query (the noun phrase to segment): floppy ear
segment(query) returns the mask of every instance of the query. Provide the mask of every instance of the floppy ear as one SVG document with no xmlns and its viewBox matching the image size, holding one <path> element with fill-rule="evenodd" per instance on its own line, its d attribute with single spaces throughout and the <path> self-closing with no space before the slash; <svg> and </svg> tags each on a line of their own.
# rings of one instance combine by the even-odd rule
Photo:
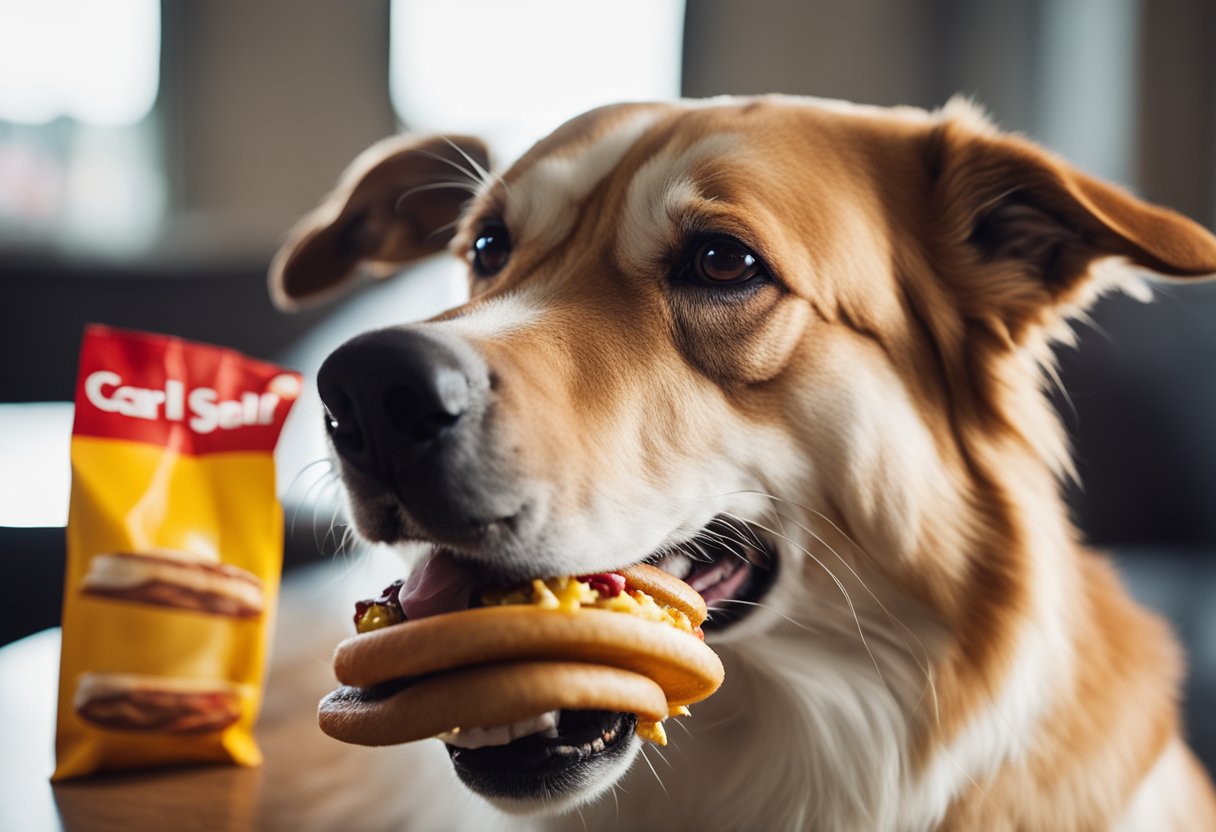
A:
<svg viewBox="0 0 1216 832">
<path fill-rule="evenodd" d="M 1216 274 L 1216 238 L 1201 226 L 1172 211 L 1140 201 L 1120 189 L 1086 175 L 1029 141 L 999 133 L 967 105 L 952 101 L 934 132 L 935 208 L 947 241 L 943 278 L 950 280 L 967 316 L 1002 326 L 1014 342 L 1021 342 L 1029 328 L 1059 320 L 1072 308 L 1086 305 L 1105 288 L 1091 267 L 1104 258 L 1120 257 L 1141 268 L 1169 277 L 1188 278 Z"/>
<path fill-rule="evenodd" d="M 375 277 L 390 275 L 396 267 L 442 249 L 450 239 L 463 206 L 487 175 L 488 155 L 485 144 L 472 137 L 397 137 L 383 140 L 360 155 L 348 168 L 335 191 L 297 225 L 272 261 L 269 273 L 270 294 L 278 307 L 289 311 L 332 295 L 357 275 L 362 265 L 369 264 Z"/>
</svg>

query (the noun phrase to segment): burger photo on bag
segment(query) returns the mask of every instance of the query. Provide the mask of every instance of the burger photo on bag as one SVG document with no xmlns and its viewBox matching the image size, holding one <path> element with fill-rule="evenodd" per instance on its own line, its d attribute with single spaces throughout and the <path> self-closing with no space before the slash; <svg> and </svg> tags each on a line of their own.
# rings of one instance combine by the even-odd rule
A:
<svg viewBox="0 0 1216 832">
<path fill-rule="evenodd" d="M 235 723 L 240 716 L 244 685 L 220 680 L 187 679 L 127 673 L 89 672 L 79 676 L 73 701 L 74 711 L 84 720 L 96 726 L 111 730 L 189 734 L 219 731 Z"/>
<path fill-rule="evenodd" d="M 81 592 L 88 595 L 220 616 L 248 618 L 260 615 L 265 607 L 263 581 L 248 571 L 212 558 L 179 550 L 156 548 L 138 551 L 104 553 L 93 556 L 81 585 Z"/>
</svg>

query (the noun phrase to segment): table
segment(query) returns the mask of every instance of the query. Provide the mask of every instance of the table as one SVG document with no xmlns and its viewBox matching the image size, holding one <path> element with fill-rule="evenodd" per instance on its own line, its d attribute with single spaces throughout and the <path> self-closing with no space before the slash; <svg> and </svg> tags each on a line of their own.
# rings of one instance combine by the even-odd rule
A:
<svg viewBox="0 0 1216 832">
<path fill-rule="evenodd" d="M 0 832 L 118 832 L 197 830 L 358 830 L 364 808 L 351 803 L 393 786 L 392 779 L 407 776 L 419 753 L 443 756 L 437 771 L 449 769 L 442 749 L 365 749 L 343 745 L 323 735 L 315 725 L 315 702 L 334 686 L 330 662 L 333 645 L 350 633 L 349 610 L 354 599 L 379 592 L 401 568 L 390 556 L 362 556 L 354 563 L 338 562 L 293 573 L 284 583 L 263 710 L 256 732 L 267 761 L 261 768 L 205 767 L 95 777 L 52 785 L 48 779 L 52 769 L 60 631 L 48 630 L 0 648 Z M 344 781 L 357 781 L 360 788 L 344 787 Z"/>
</svg>

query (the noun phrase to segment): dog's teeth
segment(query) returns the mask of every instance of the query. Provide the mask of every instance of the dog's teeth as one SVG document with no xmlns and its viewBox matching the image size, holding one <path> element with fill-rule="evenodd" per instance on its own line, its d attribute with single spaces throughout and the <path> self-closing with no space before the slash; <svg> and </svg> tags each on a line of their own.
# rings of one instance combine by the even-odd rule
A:
<svg viewBox="0 0 1216 832">
<path fill-rule="evenodd" d="M 729 570 L 728 566 L 724 564 L 719 564 L 710 569 L 695 576 L 688 581 L 690 587 L 700 593 L 724 579 Z"/>
<path fill-rule="evenodd" d="M 490 728 L 468 728 L 440 734 L 439 738 L 451 745 L 466 749 L 475 749 L 489 746 L 504 745 L 510 742 L 509 727 L 505 726 Z"/>
<path fill-rule="evenodd" d="M 559 715 L 559 711 L 550 711 L 543 714 L 508 725 L 489 728 L 467 728 L 441 734 L 437 737 L 448 744 L 465 749 L 473 749 L 491 746 L 505 745 L 516 739 L 539 733 L 548 738 L 556 738 Z"/>
<path fill-rule="evenodd" d="M 510 735 L 512 740 L 556 728 L 556 712 L 550 711 L 533 718 L 521 721 L 509 726 Z"/>
<path fill-rule="evenodd" d="M 678 553 L 674 553 L 666 556 L 656 564 L 657 567 L 677 578 L 682 580 L 687 577 L 692 570 L 693 566 L 691 559 L 686 555 Z"/>
</svg>

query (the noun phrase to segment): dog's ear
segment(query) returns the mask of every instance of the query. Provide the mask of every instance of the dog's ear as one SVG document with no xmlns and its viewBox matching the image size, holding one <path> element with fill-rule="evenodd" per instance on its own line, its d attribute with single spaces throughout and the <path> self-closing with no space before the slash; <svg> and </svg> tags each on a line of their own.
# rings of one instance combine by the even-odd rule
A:
<svg viewBox="0 0 1216 832">
<path fill-rule="evenodd" d="M 401 136 L 384 140 L 365 151 L 348 167 L 335 191 L 294 228 L 272 262 L 269 273 L 270 294 L 278 307 L 290 310 L 332 295 L 358 274 L 362 265 L 378 277 L 393 273 L 394 268 L 442 249 L 451 238 L 462 208 L 484 178 L 489 164 L 486 146 L 480 140 L 466 136 L 434 137 Z"/>
<path fill-rule="evenodd" d="M 1091 267 L 1104 258 L 1120 257 L 1134 265 L 1164 276 L 1183 278 L 1216 274 L 1216 238 L 1201 226 L 1172 211 L 1146 203 L 1113 186 L 1086 175 L 1031 142 L 996 131 L 972 108 L 953 101 L 933 131 L 931 157 L 934 176 L 934 210 L 945 238 L 943 277 L 950 281 L 967 316 L 1004 327 L 1012 341 L 1020 342 L 1027 331 L 1086 305 L 1106 287 Z"/>
</svg>

